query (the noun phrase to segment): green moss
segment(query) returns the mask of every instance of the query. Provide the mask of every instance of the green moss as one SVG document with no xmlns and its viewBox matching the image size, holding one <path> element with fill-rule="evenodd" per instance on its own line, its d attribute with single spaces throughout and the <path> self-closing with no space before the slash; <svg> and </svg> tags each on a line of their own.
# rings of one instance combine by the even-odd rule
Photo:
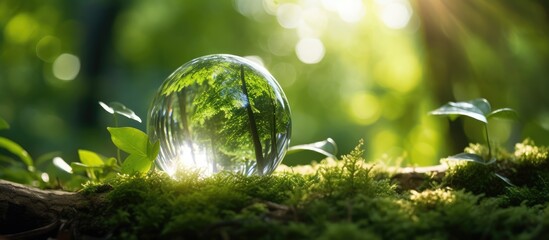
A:
<svg viewBox="0 0 549 240">
<path fill-rule="evenodd" d="M 496 196 L 504 194 L 511 194 L 510 198 L 514 202 L 521 198 L 525 200 L 530 197 L 539 199 L 533 201 L 538 203 L 541 196 L 533 196 L 533 194 L 526 194 L 526 191 L 516 189 L 509 191 L 510 186 L 494 174 L 496 173 L 509 179 L 512 184 L 519 187 L 525 187 L 538 190 L 543 194 L 548 189 L 549 173 L 549 151 L 547 147 L 540 147 L 535 145 L 532 141 L 527 139 L 521 143 L 516 144 L 514 153 L 510 154 L 500 150 L 496 155 L 497 158 L 495 163 L 486 165 L 473 162 L 459 162 L 449 163 L 450 168 L 443 180 L 443 185 L 452 187 L 458 189 L 464 189 L 476 194 L 484 194 L 487 196 Z M 482 156 L 486 154 L 486 147 L 478 144 L 472 144 L 464 150 L 466 152 L 478 154 Z"/>
<path fill-rule="evenodd" d="M 547 161 L 539 147 L 536 154 L 528 152 L 503 157 L 494 166 L 468 163 L 452 166 L 441 184 L 436 184 L 419 191 L 396 192 L 396 185 L 390 183 L 387 172 L 376 169 L 362 158 L 363 153 L 360 146 L 339 161 L 327 160 L 309 167 L 307 174 L 291 170 L 268 176 L 248 176 L 226 173 L 221 173 L 208 178 L 202 178 L 196 173 L 180 173 L 175 180 L 159 172 L 144 176 L 120 176 L 103 185 L 88 184 L 85 190 L 88 194 L 104 196 L 105 202 L 93 207 L 78 220 L 79 232 L 84 236 L 94 236 L 130 239 L 343 239 L 541 239 L 549 236 L 548 175 L 543 173 Z M 492 174 L 494 172 L 505 173 L 518 186 L 510 187 Z M 535 182 L 521 182 L 516 179 L 522 176 L 522 171 L 527 171 Z M 534 170 L 527 166 L 538 166 Z"/>
<path fill-rule="evenodd" d="M 533 141 L 527 139 L 521 143 L 517 144 L 516 143 L 514 155 L 515 160 L 513 165 L 509 167 L 513 172 L 512 179 L 516 185 L 542 188 L 547 185 L 543 179 L 549 179 L 549 151 L 547 147 L 541 147 L 535 146 Z"/>
<path fill-rule="evenodd" d="M 505 191 L 506 183 L 493 174 L 498 170 L 497 164 L 485 165 L 473 162 L 464 162 L 450 167 L 442 181 L 443 186 L 447 186 L 458 189 L 464 189 L 475 194 L 484 194 L 487 196 L 495 196 L 503 194 Z"/>
</svg>

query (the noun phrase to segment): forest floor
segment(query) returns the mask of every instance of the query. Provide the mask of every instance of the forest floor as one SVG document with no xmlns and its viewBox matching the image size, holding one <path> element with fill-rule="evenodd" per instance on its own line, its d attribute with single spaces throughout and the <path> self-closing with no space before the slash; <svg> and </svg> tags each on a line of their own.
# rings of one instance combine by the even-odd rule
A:
<svg viewBox="0 0 549 240">
<path fill-rule="evenodd" d="M 267 176 L 244 176 L 225 172 L 204 178 L 197 173 L 180 173 L 174 179 L 158 171 L 144 176 L 119 176 L 103 183 L 89 183 L 80 192 L 68 194 L 74 203 L 67 209 L 59 209 L 56 215 L 60 220 L 51 236 L 60 239 L 103 238 L 127 239 L 362 239 L 549 239 L 549 150 L 527 140 L 516 145 L 514 153 L 498 152 L 494 164 L 483 164 L 467 161 L 443 160 L 441 166 L 418 171 L 386 168 L 380 164 L 371 164 L 364 161 L 361 146 L 339 160 L 327 159 L 319 163 L 297 167 L 281 166 L 274 174 Z M 486 151 L 482 145 L 472 145 L 464 151 L 483 155 Z M 9 221 L 11 208 L 3 207 L 3 222 Z M 45 199 L 52 194 L 44 192 Z"/>
</svg>

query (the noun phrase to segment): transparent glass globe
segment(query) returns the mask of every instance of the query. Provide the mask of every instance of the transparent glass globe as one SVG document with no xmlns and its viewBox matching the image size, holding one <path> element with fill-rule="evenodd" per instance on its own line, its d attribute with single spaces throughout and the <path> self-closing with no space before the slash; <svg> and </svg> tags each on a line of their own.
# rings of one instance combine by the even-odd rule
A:
<svg viewBox="0 0 549 240">
<path fill-rule="evenodd" d="M 181 169 L 199 170 L 204 177 L 220 171 L 230 171 L 250 175 L 254 174 L 263 175 L 272 173 L 282 160 L 287 150 L 291 132 L 291 119 L 289 106 L 284 93 L 272 75 L 264 68 L 244 58 L 231 55 L 208 55 L 193 60 L 183 65 L 168 77 L 160 87 L 149 109 L 147 130 L 151 140 L 160 142 L 160 153 L 156 160 L 157 165 L 171 176 Z"/>
</svg>

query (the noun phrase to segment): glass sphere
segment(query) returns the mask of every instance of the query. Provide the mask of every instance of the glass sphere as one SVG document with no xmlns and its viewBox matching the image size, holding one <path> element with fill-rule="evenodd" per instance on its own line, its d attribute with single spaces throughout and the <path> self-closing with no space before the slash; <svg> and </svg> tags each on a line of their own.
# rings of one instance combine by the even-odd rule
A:
<svg viewBox="0 0 549 240">
<path fill-rule="evenodd" d="M 156 160 L 157 165 L 170 175 L 181 169 L 198 170 L 204 177 L 220 171 L 230 171 L 250 175 L 254 174 L 263 175 L 272 173 L 282 160 L 287 150 L 291 133 L 291 122 L 290 109 L 284 93 L 272 75 L 264 68 L 244 58 L 231 55 L 220 54 L 199 57 L 183 65 L 170 75 L 161 85 L 149 109 L 147 131 L 152 141 L 160 141 L 160 152 Z"/>
</svg>

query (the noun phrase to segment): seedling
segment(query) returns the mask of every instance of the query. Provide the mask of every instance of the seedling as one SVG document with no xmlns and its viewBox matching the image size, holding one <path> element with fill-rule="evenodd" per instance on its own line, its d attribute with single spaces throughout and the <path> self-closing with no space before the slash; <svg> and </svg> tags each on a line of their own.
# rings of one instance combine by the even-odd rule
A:
<svg viewBox="0 0 549 240">
<path fill-rule="evenodd" d="M 485 132 L 488 150 L 488 159 L 483 159 L 480 155 L 468 153 L 461 153 L 453 156 L 450 158 L 472 161 L 484 164 L 486 164 L 496 160 L 493 157 L 491 143 L 489 138 L 488 125 L 490 119 L 497 118 L 516 118 L 517 114 L 516 111 L 510 108 L 503 108 L 492 111 L 489 102 L 485 99 L 476 99 L 464 102 L 450 102 L 439 108 L 430 112 L 433 115 L 442 115 L 449 116 L 450 120 L 454 120 L 459 116 L 468 116 L 483 123 Z"/>
<path fill-rule="evenodd" d="M 141 123 L 141 119 L 130 109 L 121 103 L 117 102 L 112 102 L 108 105 L 101 101 L 98 101 L 99 105 L 107 112 L 113 115 L 114 125 L 116 127 L 118 127 L 118 120 L 117 115 L 120 115 L 136 121 L 140 123 Z M 118 147 L 117 152 L 117 158 L 120 164 L 121 158 L 120 150 Z"/>
<path fill-rule="evenodd" d="M 492 111 L 490 103 L 486 99 L 481 98 L 463 102 L 450 102 L 439 108 L 430 112 L 430 114 L 448 116 L 451 120 L 455 120 L 458 116 L 466 116 L 482 122 L 484 126 L 487 148 L 488 146 L 488 158 L 486 159 L 477 154 L 463 152 L 450 157 L 448 158 L 450 159 L 470 161 L 486 165 L 494 163 L 496 160 L 493 153 L 492 146 L 490 141 L 488 128 L 489 120 L 495 118 L 509 118 L 513 119 L 517 117 L 516 111 L 510 108 L 503 108 Z M 501 178 L 505 182 L 512 185 L 508 179 L 496 173 L 495 173 L 497 177 Z"/>
<path fill-rule="evenodd" d="M 111 140 L 117 148 L 117 158 L 108 158 L 92 151 L 80 149 L 78 152 L 81 163 L 75 162 L 71 163 L 72 168 L 78 171 L 85 171 L 91 180 L 98 180 L 101 178 L 95 173 L 102 173 L 106 170 L 128 174 L 138 173 L 143 174 L 148 172 L 159 151 L 159 142 L 151 143 L 147 134 L 135 128 L 129 127 L 118 127 L 118 114 L 141 123 L 141 119 L 130 109 L 118 102 L 112 102 L 108 105 L 99 101 L 99 105 L 107 112 L 113 115 L 115 127 L 108 127 L 107 129 L 111 135 Z M 122 162 L 121 151 L 125 151 L 128 155 Z"/>
</svg>

